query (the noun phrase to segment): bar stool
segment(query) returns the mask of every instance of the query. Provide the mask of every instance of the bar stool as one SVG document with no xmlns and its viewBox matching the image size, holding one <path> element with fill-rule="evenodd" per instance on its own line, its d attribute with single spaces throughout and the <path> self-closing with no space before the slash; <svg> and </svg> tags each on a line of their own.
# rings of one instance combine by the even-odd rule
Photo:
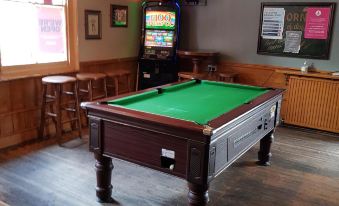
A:
<svg viewBox="0 0 339 206">
<path fill-rule="evenodd" d="M 182 81 L 186 79 L 203 79 L 205 75 L 206 74 L 201 73 L 185 72 L 179 72 L 178 75 L 178 81 Z"/>
<path fill-rule="evenodd" d="M 107 88 L 114 88 L 115 94 L 115 95 L 119 95 L 119 78 L 124 77 L 125 77 L 127 82 L 127 86 L 126 91 L 121 91 L 124 92 L 130 92 L 131 90 L 131 83 L 130 81 L 131 77 L 131 73 L 130 71 L 122 70 L 116 70 L 114 71 L 106 72 L 107 78 L 112 80 L 113 81 L 113 85 L 111 84 L 107 84 Z"/>
<path fill-rule="evenodd" d="M 80 118 L 78 96 L 78 86 L 77 81 L 75 77 L 67 76 L 49 76 L 42 78 L 42 96 L 41 117 L 39 133 L 39 137 L 43 138 L 45 127 L 45 120 L 48 118 L 52 118 L 56 128 L 56 136 L 58 140 L 59 145 L 61 145 L 62 133 L 63 125 L 66 123 L 71 123 L 72 129 L 74 129 L 74 122 L 76 122 L 80 138 L 82 137 Z M 67 102 L 66 104 L 62 104 L 61 102 L 63 95 L 73 96 L 75 102 Z M 64 121 L 62 121 L 62 109 L 69 113 L 74 114 L 68 117 L 70 118 Z M 71 85 L 73 91 L 67 91 L 62 87 L 65 85 Z M 48 85 L 51 89 L 53 94 L 55 95 L 47 94 Z M 46 111 L 46 108 L 49 104 L 49 111 Z M 72 107 L 68 104 L 73 104 L 73 107 Z"/>
<path fill-rule="evenodd" d="M 233 83 L 236 75 L 235 73 L 220 73 L 218 74 L 219 76 L 219 81 L 228 82 Z"/>
<path fill-rule="evenodd" d="M 76 76 L 77 80 L 81 82 L 82 81 L 87 82 L 87 89 L 83 89 L 79 87 L 79 94 L 81 101 L 83 96 L 83 94 L 87 94 L 87 99 L 90 101 L 101 98 L 106 97 L 107 97 L 107 90 L 106 79 L 106 75 L 102 73 L 77 73 Z M 96 81 L 102 80 L 103 84 L 103 86 L 104 94 L 94 96 L 95 90 L 100 88 L 101 87 L 96 87 L 92 84 Z"/>
</svg>

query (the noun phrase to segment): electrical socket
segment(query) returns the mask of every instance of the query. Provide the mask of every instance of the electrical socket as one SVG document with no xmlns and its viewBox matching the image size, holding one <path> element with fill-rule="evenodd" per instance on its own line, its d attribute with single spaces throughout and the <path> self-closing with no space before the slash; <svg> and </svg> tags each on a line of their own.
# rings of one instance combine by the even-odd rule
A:
<svg viewBox="0 0 339 206">
<path fill-rule="evenodd" d="M 216 72 L 217 70 L 217 66 L 215 65 L 208 65 L 208 71 L 211 72 Z"/>
</svg>

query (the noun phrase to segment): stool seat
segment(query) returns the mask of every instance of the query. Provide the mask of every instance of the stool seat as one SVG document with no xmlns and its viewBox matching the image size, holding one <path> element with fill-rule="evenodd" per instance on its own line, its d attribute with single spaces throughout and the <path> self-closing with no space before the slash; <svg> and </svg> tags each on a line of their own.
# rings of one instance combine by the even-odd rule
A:
<svg viewBox="0 0 339 206">
<path fill-rule="evenodd" d="M 76 78 L 81 81 L 83 81 L 94 80 L 94 81 L 105 78 L 106 76 L 106 74 L 102 73 L 78 73 L 77 75 L 76 73 Z"/>
<path fill-rule="evenodd" d="M 185 72 L 179 72 L 178 74 L 179 80 L 184 79 L 200 79 L 204 77 L 206 75 L 201 73 Z"/>
<path fill-rule="evenodd" d="M 42 83 L 53 84 L 60 84 L 76 82 L 76 78 L 75 77 L 67 76 L 48 76 L 43 78 L 42 79 Z"/>
<path fill-rule="evenodd" d="M 221 73 L 217 74 L 219 75 L 219 81 L 230 82 L 234 82 L 234 79 L 237 74 L 233 73 Z"/>
<path fill-rule="evenodd" d="M 118 95 L 119 93 L 119 78 L 125 77 L 127 85 L 126 92 L 130 92 L 131 85 L 130 84 L 131 72 L 127 70 L 126 70 L 116 69 L 118 70 L 108 71 L 104 73 L 107 75 L 107 78 L 112 80 L 113 82 L 113 84 L 107 84 L 107 88 L 108 87 L 114 88 L 115 95 Z"/>
<path fill-rule="evenodd" d="M 76 77 L 80 84 L 82 82 L 80 81 L 88 83 L 87 84 L 87 89 L 85 89 L 80 87 L 79 92 L 80 90 L 81 101 L 85 100 L 81 97 L 85 97 L 86 94 L 88 100 L 91 101 L 92 101 L 95 99 L 104 98 L 102 97 L 107 97 L 106 74 L 102 73 L 86 72 L 83 73 L 78 73 L 77 72 Z M 95 81 L 100 81 L 98 80 L 102 80 L 103 84 L 103 88 L 104 94 L 102 94 L 98 95 L 96 91 L 100 89 L 100 86 L 96 85 L 97 86 L 94 85 Z"/>
<path fill-rule="evenodd" d="M 114 70 L 116 71 L 111 71 L 105 72 L 106 75 L 110 77 L 121 76 L 127 75 L 132 73 L 130 71 L 122 70 Z"/>
</svg>

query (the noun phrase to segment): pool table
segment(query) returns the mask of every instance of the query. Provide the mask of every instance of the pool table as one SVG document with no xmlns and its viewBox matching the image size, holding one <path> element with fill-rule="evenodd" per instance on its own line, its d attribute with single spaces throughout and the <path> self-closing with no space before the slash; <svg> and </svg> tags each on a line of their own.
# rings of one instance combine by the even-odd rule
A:
<svg viewBox="0 0 339 206">
<path fill-rule="evenodd" d="M 274 130 L 279 121 L 280 109 L 283 90 L 203 80 L 191 80 L 191 81 L 176 83 L 140 91 L 121 96 L 103 99 L 96 102 L 82 103 L 82 107 L 86 109 L 89 120 L 90 137 L 89 142 L 90 150 L 94 152 L 96 160 L 95 164 L 97 179 L 96 193 L 99 200 L 105 202 L 111 200 L 112 191 L 111 174 L 113 167 L 111 157 L 117 158 L 173 175 L 187 180 L 189 189 L 188 198 L 188 205 L 205 205 L 208 201 L 208 191 L 209 183 L 256 143 L 260 140 L 260 149 L 258 153 L 259 165 L 269 165 L 270 157 L 270 150 Z"/>
</svg>

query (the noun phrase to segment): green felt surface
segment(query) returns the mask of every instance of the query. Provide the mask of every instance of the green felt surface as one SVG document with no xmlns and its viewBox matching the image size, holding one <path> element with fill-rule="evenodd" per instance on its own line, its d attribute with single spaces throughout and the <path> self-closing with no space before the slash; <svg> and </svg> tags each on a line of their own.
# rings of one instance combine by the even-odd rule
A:
<svg viewBox="0 0 339 206">
<path fill-rule="evenodd" d="M 176 85 L 163 88 L 163 93 L 159 94 L 157 90 L 153 90 L 148 92 L 143 93 L 122 98 L 108 102 L 109 105 L 119 106 L 139 111 L 190 121 L 196 122 L 198 124 L 206 124 L 211 120 L 245 103 L 249 102 L 262 94 L 266 93 L 268 90 L 263 88 L 233 84 L 229 84 L 220 82 L 204 81 L 197 83 L 194 80 Z"/>
</svg>

